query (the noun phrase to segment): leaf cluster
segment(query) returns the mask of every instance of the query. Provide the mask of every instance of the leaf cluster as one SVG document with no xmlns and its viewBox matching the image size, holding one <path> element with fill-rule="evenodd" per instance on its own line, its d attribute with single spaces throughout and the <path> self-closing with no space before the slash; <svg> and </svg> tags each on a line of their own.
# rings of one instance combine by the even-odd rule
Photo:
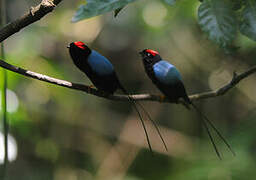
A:
<svg viewBox="0 0 256 180">
<path fill-rule="evenodd" d="M 209 39 L 217 44 L 221 47 L 227 50 L 235 50 L 233 43 L 237 36 L 239 32 L 244 35 L 253 40 L 256 41 L 256 0 L 200 0 L 200 3 L 197 14 L 198 14 L 198 23 L 203 31 L 205 32 Z M 137 1 L 138 0 L 87 0 L 85 4 L 81 5 L 76 12 L 72 19 L 72 22 L 75 22 L 113 11 L 115 18 L 123 8 L 130 3 Z M 171 6 L 176 5 L 177 1 L 175 0 L 160 0 Z M 178 3 L 187 3 L 181 1 Z"/>
<path fill-rule="evenodd" d="M 220 46 L 224 48 L 230 47 L 240 31 L 241 35 L 242 34 L 255 41 L 256 39 L 256 1 L 254 0 L 204 0 L 200 5 L 198 9 L 198 22 L 201 28 L 207 35 L 209 39 L 216 43 Z"/>
</svg>

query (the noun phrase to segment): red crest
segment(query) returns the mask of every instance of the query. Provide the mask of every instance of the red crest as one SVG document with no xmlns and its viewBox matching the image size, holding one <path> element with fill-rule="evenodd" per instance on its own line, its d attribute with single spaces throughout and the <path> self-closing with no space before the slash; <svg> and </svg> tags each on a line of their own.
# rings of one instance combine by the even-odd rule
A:
<svg viewBox="0 0 256 180">
<path fill-rule="evenodd" d="M 86 47 L 84 43 L 80 41 L 76 41 L 78 42 L 74 42 L 75 46 L 79 47 L 81 49 L 86 49 Z"/>
<path fill-rule="evenodd" d="M 154 56 L 158 55 L 160 54 L 156 51 L 149 49 L 147 49 L 146 52 L 149 53 Z"/>
</svg>

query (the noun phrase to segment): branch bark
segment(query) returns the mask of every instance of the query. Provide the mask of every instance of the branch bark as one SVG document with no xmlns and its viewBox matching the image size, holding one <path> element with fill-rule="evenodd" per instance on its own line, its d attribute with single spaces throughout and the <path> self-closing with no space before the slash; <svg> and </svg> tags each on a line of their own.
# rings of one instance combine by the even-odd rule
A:
<svg viewBox="0 0 256 180">
<path fill-rule="evenodd" d="M 0 67 L 4 68 L 10 71 L 32 78 L 42 81 L 43 81 L 60 86 L 68 88 L 85 92 L 93 95 L 111 100 L 120 101 L 129 101 L 128 96 L 115 94 L 116 95 L 106 94 L 105 92 L 98 90 L 86 85 L 71 82 L 64 80 L 57 79 L 46 75 L 41 74 L 21 68 L 10 64 L 0 59 Z M 212 91 L 195 94 L 188 96 L 192 100 L 190 101 L 195 101 L 203 99 L 211 98 L 219 96 L 226 94 L 229 90 L 236 86 L 240 81 L 246 78 L 256 72 L 256 66 L 253 66 L 253 67 L 246 71 L 240 74 L 234 73 L 232 80 L 228 83 L 224 85 L 220 88 Z M 138 94 L 134 95 L 130 95 L 134 100 L 139 101 L 148 101 L 167 102 L 172 103 L 174 102 L 170 102 L 167 98 L 163 98 L 163 96 L 161 95 L 143 94 Z M 183 103 L 182 99 L 179 103 Z"/>
<path fill-rule="evenodd" d="M 63 0 L 42 0 L 40 4 L 35 7 L 31 7 L 31 9 L 21 17 L 6 25 L 1 29 L 0 30 L 0 42 L 4 41 L 6 39 L 12 35 L 18 32 L 25 27 L 39 20 L 47 14 L 54 10 L 54 8 Z"/>
</svg>

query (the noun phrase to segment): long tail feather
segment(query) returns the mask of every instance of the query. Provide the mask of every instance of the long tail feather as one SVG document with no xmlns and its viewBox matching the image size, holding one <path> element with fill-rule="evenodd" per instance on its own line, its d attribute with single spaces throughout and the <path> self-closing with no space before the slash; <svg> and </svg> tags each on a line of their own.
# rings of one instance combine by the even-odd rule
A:
<svg viewBox="0 0 256 180">
<path fill-rule="evenodd" d="M 214 140 L 208 127 L 205 121 L 204 120 L 203 118 L 202 120 L 203 124 L 206 130 L 212 144 L 214 148 L 216 153 L 220 160 L 222 159 L 217 147 Z"/>
<path fill-rule="evenodd" d="M 120 88 L 123 92 L 124 93 L 127 95 L 129 100 L 134 106 L 133 106 L 137 113 L 142 124 L 146 137 L 149 148 L 151 153 L 153 153 L 152 148 L 149 137 L 147 131 L 145 124 L 141 115 L 137 107 L 135 102 L 129 95 L 125 89 L 121 86 L 121 88 Z"/>
<path fill-rule="evenodd" d="M 203 114 L 200 110 L 195 104 L 191 102 L 191 104 L 194 108 L 206 121 L 213 129 L 222 140 L 234 156 L 236 155 L 235 153 L 229 144 L 220 132 L 215 126 L 207 117 L 207 116 Z"/>
<path fill-rule="evenodd" d="M 138 104 L 145 113 L 154 126 L 157 131 L 158 134 L 166 150 L 167 152 L 168 150 L 168 149 L 163 137 L 162 136 L 162 135 L 156 123 L 151 117 L 150 115 L 145 109 L 139 102 L 133 101 L 137 104 Z"/>
</svg>

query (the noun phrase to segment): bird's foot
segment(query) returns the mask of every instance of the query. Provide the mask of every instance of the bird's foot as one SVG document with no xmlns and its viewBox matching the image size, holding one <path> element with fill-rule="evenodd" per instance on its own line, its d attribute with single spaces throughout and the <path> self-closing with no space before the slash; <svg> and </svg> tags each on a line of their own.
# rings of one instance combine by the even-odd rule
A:
<svg viewBox="0 0 256 180">
<path fill-rule="evenodd" d="M 160 102 L 164 102 L 165 98 L 165 96 L 164 95 L 160 95 Z"/>
<path fill-rule="evenodd" d="M 89 85 L 88 88 L 88 93 L 90 94 L 91 93 L 91 89 L 96 87 L 93 85 Z"/>
</svg>

